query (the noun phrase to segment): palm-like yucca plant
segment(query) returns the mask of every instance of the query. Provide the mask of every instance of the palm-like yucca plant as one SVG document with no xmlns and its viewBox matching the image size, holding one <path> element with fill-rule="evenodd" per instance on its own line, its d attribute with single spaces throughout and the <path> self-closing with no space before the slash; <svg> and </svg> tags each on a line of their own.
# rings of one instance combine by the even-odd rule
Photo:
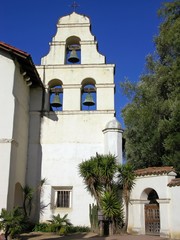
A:
<svg viewBox="0 0 180 240">
<path fill-rule="evenodd" d="M 32 202 L 34 190 L 30 187 L 27 185 L 23 188 L 24 197 L 23 204 L 24 213 L 25 217 L 30 216 L 32 207 Z"/>
<path fill-rule="evenodd" d="M 91 195 L 94 196 L 97 202 L 99 209 L 100 207 L 100 198 L 104 190 L 110 189 L 112 188 L 114 175 L 117 169 L 116 160 L 114 156 L 110 154 L 106 155 L 96 154 L 96 156 L 95 157 L 91 157 L 90 159 L 79 164 L 79 171 L 81 178 L 82 176 L 87 187 L 88 191 L 90 191 Z"/>
<path fill-rule="evenodd" d="M 79 168 L 80 176 L 83 177 L 85 183 L 87 187 L 87 188 L 95 198 L 96 199 L 99 211 L 102 211 L 105 216 L 109 219 L 114 219 L 111 221 L 114 221 L 117 211 L 119 215 L 121 211 L 120 202 L 121 204 L 120 196 L 118 199 L 117 194 L 117 190 L 115 181 L 114 181 L 117 170 L 117 165 L 115 156 L 110 154 L 106 155 L 96 154 L 96 156 L 92 157 L 88 160 L 83 162 L 79 165 Z"/>
<path fill-rule="evenodd" d="M 52 220 L 49 220 L 50 223 L 51 221 L 53 231 L 58 232 L 59 232 L 61 228 L 65 226 L 69 226 L 72 225 L 69 219 L 67 218 L 68 214 L 66 214 L 62 217 L 61 218 L 59 213 L 58 215 L 55 216 L 55 215 L 52 216 Z"/>
<path fill-rule="evenodd" d="M 111 189 L 114 182 L 113 181 L 113 180 L 115 173 L 117 170 L 116 158 L 112 155 L 111 154 L 107 155 L 101 155 L 97 154 L 96 158 L 98 159 L 99 163 L 99 169 L 98 176 L 99 174 L 99 179 L 102 185 L 104 185 L 104 186 L 106 190 L 109 189 L 109 190 Z"/>
<path fill-rule="evenodd" d="M 117 226 L 118 226 L 119 222 L 119 219 L 122 223 L 123 219 L 123 207 L 121 202 L 117 194 L 113 191 L 106 191 L 102 197 L 101 200 L 102 211 L 104 216 L 109 220 L 111 224 L 109 226 L 109 232 L 111 236 L 115 231 Z"/>
<path fill-rule="evenodd" d="M 5 233 L 5 239 L 7 240 L 9 235 L 14 236 L 14 235 L 19 233 L 22 229 L 23 228 L 23 224 L 22 224 L 24 216 L 21 209 L 17 207 L 10 211 L 5 210 L 7 209 L 3 209 L 1 210 L 0 219 L 0 229 L 2 229 Z"/>
<path fill-rule="evenodd" d="M 83 162 L 80 164 L 79 165 L 79 171 L 80 175 L 83 179 L 87 189 L 96 200 L 98 205 L 99 208 L 100 206 L 100 197 L 99 197 L 102 190 L 102 186 L 100 182 L 99 183 L 98 172 L 97 162 L 96 162 L 94 157 L 91 157 L 91 159 Z"/>
<path fill-rule="evenodd" d="M 124 228 L 126 232 L 127 231 L 128 221 L 129 208 L 128 207 L 130 200 L 130 194 L 135 184 L 135 175 L 134 171 L 133 166 L 127 163 L 128 164 L 120 165 L 118 168 L 118 175 L 119 183 L 122 189 L 123 197 L 125 203 L 126 213 L 125 224 Z"/>
<path fill-rule="evenodd" d="M 120 214 L 122 207 L 119 200 L 115 194 L 115 193 L 107 191 L 105 192 L 104 193 L 104 194 L 101 199 L 101 204 L 103 213 L 106 218 L 112 220 L 114 216 L 115 217 Z"/>
</svg>

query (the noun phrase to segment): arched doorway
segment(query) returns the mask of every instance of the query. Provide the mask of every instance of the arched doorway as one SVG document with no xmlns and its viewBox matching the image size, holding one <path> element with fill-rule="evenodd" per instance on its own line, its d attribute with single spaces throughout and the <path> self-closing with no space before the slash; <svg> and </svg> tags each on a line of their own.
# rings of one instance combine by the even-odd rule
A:
<svg viewBox="0 0 180 240">
<path fill-rule="evenodd" d="M 159 205 L 157 201 L 157 199 L 159 199 L 157 192 L 153 189 L 148 189 L 147 192 L 147 199 L 149 202 L 147 205 L 146 203 L 144 208 L 145 212 L 145 232 L 146 234 L 155 235 L 160 235 L 160 216 Z"/>
</svg>

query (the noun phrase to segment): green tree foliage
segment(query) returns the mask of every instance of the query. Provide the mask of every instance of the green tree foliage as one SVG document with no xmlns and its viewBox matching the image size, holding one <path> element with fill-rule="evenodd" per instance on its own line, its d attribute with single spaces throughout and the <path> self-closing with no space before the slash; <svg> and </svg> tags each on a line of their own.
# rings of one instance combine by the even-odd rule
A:
<svg viewBox="0 0 180 240">
<path fill-rule="evenodd" d="M 25 217 L 29 217 L 31 213 L 32 207 L 32 203 L 34 191 L 32 188 L 27 185 L 23 188 L 24 197 L 23 201 L 23 205 L 24 213 Z"/>
<path fill-rule="evenodd" d="M 61 218 L 60 214 L 55 215 L 57 216 L 53 215 L 52 218 L 53 219 L 48 221 L 51 222 L 51 230 L 52 232 L 56 232 L 61 234 L 65 234 L 67 226 L 71 226 L 72 225 L 69 219 L 67 218 L 68 214 L 66 214 L 62 217 Z"/>
<path fill-rule="evenodd" d="M 122 200 L 120 196 L 120 190 L 118 182 L 120 182 L 120 178 L 122 178 L 121 173 L 117 170 L 121 168 L 117 163 L 115 158 L 112 154 L 106 155 L 102 155 L 96 154 L 96 156 L 90 158 L 90 159 L 79 164 L 79 169 L 80 175 L 84 180 L 87 189 L 96 200 L 98 205 L 98 210 L 103 213 L 103 217 L 111 223 L 109 231 L 112 233 L 117 231 L 120 225 L 122 227 L 123 217 L 123 213 Z M 124 179 L 124 183 L 125 182 L 128 179 Z M 132 177 L 131 179 L 133 182 L 134 180 Z M 130 177 L 128 180 L 130 181 Z M 133 168 L 132 173 L 133 175 Z M 123 187 L 126 185 L 124 184 Z M 130 170 L 129 173 L 130 176 Z M 131 191 L 131 189 L 128 190 Z M 118 178 L 117 176 L 118 173 Z M 119 177 L 119 181 L 118 180 Z"/>
<path fill-rule="evenodd" d="M 96 200 L 99 208 L 101 208 L 100 200 L 102 193 L 105 189 L 109 190 L 112 188 L 113 182 L 113 178 L 116 171 L 116 161 L 114 156 L 112 155 L 104 155 L 96 154 L 96 156 L 95 157 L 91 157 L 89 160 L 85 161 L 79 165 L 79 168 L 80 176 L 83 177 L 87 189 Z"/>
<path fill-rule="evenodd" d="M 127 231 L 128 223 L 129 206 L 130 198 L 130 194 L 135 184 L 135 174 L 132 165 L 131 165 L 129 163 L 122 165 L 118 166 L 118 178 L 119 184 L 122 190 L 122 195 L 125 203 L 126 213 L 125 223 L 124 227 L 125 231 Z"/>
<path fill-rule="evenodd" d="M 105 191 L 107 192 L 104 192 L 102 197 L 101 200 L 102 210 L 104 214 L 107 219 L 111 219 L 115 216 L 118 216 L 119 212 L 120 207 L 121 209 L 120 203 L 117 197 L 116 198 L 116 194 L 113 192 Z"/>
<path fill-rule="evenodd" d="M 122 113 L 126 127 L 124 134 L 124 137 L 126 141 L 126 158 L 137 168 L 142 168 L 152 166 L 159 166 L 170 165 L 174 166 L 177 172 L 180 173 L 180 150 L 179 146 L 180 140 L 180 85 L 180 1 L 176 0 L 168 3 L 164 3 L 163 7 L 159 10 L 159 14 L 162 18 L 162 22 L 159 29 L 159 34 L 154 40 L 156 47 L 156 53 L 147 57 L 146 63 L 147 67 L 147 72 L 141 76 L 140 82 L 133 84 L 130 81 L 126 80 L 122 85 L 124 92 L 130 99 L 130 103 L 123 109 Z"/>
<path fill-rule="evenodd" d="M 17 207 L 10 211 L 5 210 L 7 209 L 3 209 L 1 210 L 0 219 L 0 229 L 2 229 L 5 233 L 5 239 L 7 240 L 9 235 L 13 237 L 17 234 L 20 233 L 23 227 L 23 223 L 24 215 L 21 210 L 21 209 Z"/>
</svg>

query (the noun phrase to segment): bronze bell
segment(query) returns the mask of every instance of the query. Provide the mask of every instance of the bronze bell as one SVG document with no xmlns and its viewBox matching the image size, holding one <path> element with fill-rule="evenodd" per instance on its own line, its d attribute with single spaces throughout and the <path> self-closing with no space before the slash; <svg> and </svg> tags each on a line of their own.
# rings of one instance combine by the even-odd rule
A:
<svg viewBox="0 0 180 240">
<path fill-rule="evenodd" d="M 51 105 L 52 107 L 56 107 L 57 108 L 62 106 L 61 102 L 60 101 L 59 95 L 57 92 L 54 96 L 53 101 L 52 100 Z"/>
<path fill-rule="evenodd" d="M 95 105 L 95 103 L 91 94 L 89 93 L 87 93 L 86 97 L 83 103 L 83 105 L 87 106 L 91 106 Z"/>
<path fill-rule="evenodd" d="M 70 55 L 68 59 L 69 62 L 75 63 L 79 62 L 79 58 L 78 57 L 75 49 L 72 49 Z"/>
</svg>

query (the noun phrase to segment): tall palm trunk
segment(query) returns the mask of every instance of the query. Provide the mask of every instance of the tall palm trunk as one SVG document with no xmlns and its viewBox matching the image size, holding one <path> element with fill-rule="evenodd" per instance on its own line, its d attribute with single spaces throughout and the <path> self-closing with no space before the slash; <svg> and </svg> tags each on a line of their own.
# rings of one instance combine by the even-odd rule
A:
<svg viewBox="0 0 180 240">
<path fill-rule="evenodd" d="M 94 198 L 95 198 L 99 209 L 102 210 L 101 207 L 100 200 L 97 192 L 93 184 L 92 186 L 91 186 Z"/>
<path fill-rule="evenodd" d="M 9 227 L 7 227 L 5 233 L 5 239 L 8 240 L 8 235 L 10 234 L 9 231 Z"/>
<path fill-rule="evenodd" d="M 126 216 L 125 220 L 124 231 L 127 232 L 128 224 L 129 210 L 129 206 L 130 196 L 130 192 L 128 188 L 128 185 L 127 187 L 125 183 L 124 196 L 125 206 Z"/>
<path fill-rule="evenodd" d="M 129 201 L 125 201 L 126 217 L 125 220 L 124 231 L 127 232 L 128 225 L 128 221 L 129 209 L 128 204 L 129 206 Z"/>
</svg>

